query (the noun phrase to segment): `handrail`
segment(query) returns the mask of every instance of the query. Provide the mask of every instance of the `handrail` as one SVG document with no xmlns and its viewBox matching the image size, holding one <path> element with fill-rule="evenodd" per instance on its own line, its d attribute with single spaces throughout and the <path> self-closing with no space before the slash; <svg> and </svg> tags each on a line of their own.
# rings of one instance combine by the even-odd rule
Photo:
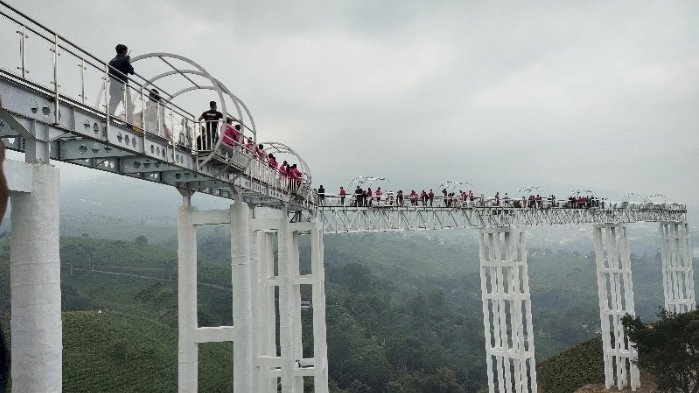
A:
<svg viewBox="0 0 699 393">
<path fill-rule="evenodd" d="M 257 133 L 254 118 L 246 105 L 222 83 L 191 60 L 175 54 L 163 53 L 154 55 L 172 70 L 150 78 L 138 72 L 128 76 L 128 81 L 123 88 L 124 96 L 116 103 L 117 108 L 124 107 L 124 119 L 116 119 L 118 112 L 109 101 L 110 87 L 114 88 L 109 64 L 68 39 L 5 2 L 0 0 L 0 20 L 6 20 L 9 25 L 21 31 L 20 72 L 14 69 L 15 58 L 7 57 L 3 62 L 1 71 L 8 79 L 17 81 L 27 88 L 49 95 L 52 99 L 54 125 L 64 124 L 60 120 L 60 108 L 67 105 L 83 109 L 98 117 L 106 118 L 106 134 L 108 139 L 115 120 L 118 125 L 123 121 L 146 140 L 157 135 L 165 140 L 167 145 L 173 147 L 172 156 L 164 158 L 169 162 L 174 162 L 174 147 L 178 146 L 191 149 L 195 162 L 194 170 L 200 172 L 204 165 L 213 161 L 215 167 L 222 163 L 236 169 L 225 181 L 233 185 L 236 177 L 246 173 L 247 168 L 257 161 L 255 155 L 229 151 L 221 142 L 223 138 L 219 137 L 210 152 L 196 152 L 196 137 L 201 135 L 200 123 L 193 113 L 172 101 L 177 95 L 186 92 L 182 90 L 173 95 L 155 83 L 160 79 L 169 75 L 179 74 L 189 83 L 196 88 L 210 89 L 219 93 L 222 108 L 226 117 L 226 99 L 234 105 L 235 118 L 242 126 L 241 136 L 252 139 L 257 146 Z M 297 200 L 301 197 L 311 199 L 315 198 L 307 178 L 293 181 L 268 168 L 264 162 L 258 162 L 257 173 L 250 175 Z M 53 52 L 53 64 L 41 60 L 40 53 L 45 47 Z M 198 71 L 177 69 L 181 63 L 170 61 L 174 59 L 193 65 Z M 210 80 L 211 86 L 205 86 L 189 74 L 195 74 Z M 160 98 L 156 100 L 149 98 L 149 88 L 156 88 L 160 94 Z M 131 57 L 132 63 L 147 55 Z M 304 172 L 310 178 L 310 170 L 306 164 Z M 143 154 L 150 156 L 143 143 Z M 96 94 L 94 100 L 85 95 Z M 220 135 L 218 123 L 215 132 Z M 65 59 L 59 60 L 59 55 L 64 55 Z M 29 76 L 28 71 L 37 69 Z M 305 163 L 299 156 L 299 163 Z"/>
</svg>

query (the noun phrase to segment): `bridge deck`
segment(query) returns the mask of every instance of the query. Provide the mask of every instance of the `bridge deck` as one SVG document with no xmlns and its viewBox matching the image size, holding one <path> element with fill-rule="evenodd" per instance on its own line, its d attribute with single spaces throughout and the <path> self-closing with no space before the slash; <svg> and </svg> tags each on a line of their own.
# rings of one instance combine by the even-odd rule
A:
<svg viewBox="0 0 699 393">
<path fill-rule="evenodd" d="M 686 207 L 682 205 L 649 205 L 633 205 L 623 207 L 577 209 L 565 208 L 460 207 L 456 208 L 446 207 L 427 207 L 423 206 L 411 207 L 367 207 L 319 206 L 318 213 L 326 233 L 376 232 L 383 231 L 432 230 L 463 228 L 481 228 L 515 226 L 628 223 L 645 222 L 682 222 L 686 220 Z"/>
</svg>

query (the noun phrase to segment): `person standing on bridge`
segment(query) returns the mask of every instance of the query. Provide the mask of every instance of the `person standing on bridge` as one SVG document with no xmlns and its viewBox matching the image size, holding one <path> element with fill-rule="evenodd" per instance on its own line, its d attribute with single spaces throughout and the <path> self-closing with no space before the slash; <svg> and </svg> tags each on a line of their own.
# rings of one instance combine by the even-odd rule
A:
<svg viewBox="0 0 699 393">
<path fill-rule="evenodd" d="M 197 150 L 212 150 L 218 138 L 218 132 L 217 134 L 219 120 L 223 119 L 223 114 L 217 111 L 217 103 L 214 101 L 210 101 L 210 109 L 202 113 L 202 115 L 197 119 L 200 121 L 205 121 L 205 127 L 202 128 L 202 134 L 197 139 Z"/>
<path fill-rule="evenodd" d="M 319 198 L 319 205 L 323 206 L 324 205 L 325 191 L 325 190 L 322 184 L 321 184 L 318 189 L 317 191 Z"/>
<path fill-rule="evenodd" d="M 127 46 L 123 44 L 119 44 L 115 46 L 116 56 L 108 63 L 110 76 L 109 85 L 109 110 L 112 115 L 115 115 L 115 111 L 119 104 L 123 101 L 125 109 L 125 118 L 126 122 L 131 123 L 134 108 L 128 88 L 129 74 L 135 74 L 134 68 L 131 64 Z"/>
<path fill-rule="evenodd" d="M 340 201 L 340 205 L 343 206 L 345 205 L 345 200 L 347 193 L 345 189 L 341 186 L 339 191 Z"/>
</svg>

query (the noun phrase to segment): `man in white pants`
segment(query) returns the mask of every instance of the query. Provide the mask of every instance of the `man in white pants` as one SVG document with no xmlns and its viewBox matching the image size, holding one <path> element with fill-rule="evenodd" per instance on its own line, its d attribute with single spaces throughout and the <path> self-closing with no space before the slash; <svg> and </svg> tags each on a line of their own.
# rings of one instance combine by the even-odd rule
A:
<svg viewBox="0 0 699 393">
<path fill-rule="evenodd" d="M 123 101 L 126 113 L 126 121 L 131 123 L 134 109 L 130 94 L 128 90 L 129 74 L 135 74 L 134 69 L 130 63 L 130 58 L 128 54 L 128 48 L 123 44 L 119 44 L 115 47 L 116 55 L 109 63 L 109 73 L 110 77 L 109 90 L 110 97 L 109 102 L 109 110 L 112 115 L 116 115 L 115 111 L 118 105 Z"/>
</svg>

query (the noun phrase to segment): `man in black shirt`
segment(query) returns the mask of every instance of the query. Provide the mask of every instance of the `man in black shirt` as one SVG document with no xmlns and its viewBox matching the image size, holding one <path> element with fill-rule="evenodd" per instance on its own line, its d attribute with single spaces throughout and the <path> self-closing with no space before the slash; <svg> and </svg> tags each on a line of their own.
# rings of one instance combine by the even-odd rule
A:
<svg viewBox="0 0 699 393">
<path fill-rule="evenodd" d="M 201 121 L 205 121 L 205 127 L 202 128 L 202 134 L 197 139 L 197 150 L 212 150 L 218 138 L 218 121 L 223 118 L 223 114 L 217 111 L 217 105 L 215 101 L 210 101 L 210 110 L 202 113 L 198 120 Z"/>
<path fill-rule="evenodd" d="M 126 121 L 131 122 L 133 111 L 133 106 L 128 88 L 128 74 L 135 74 L 134 69 L 130 63 L 130 58 L 128 54 L 128 49 L 124 44 L 119 44 L 115 47 L 116 55 L 109 63 L 109 73 L 110 77 L 109 90 L 110 97 L 109 102 L 109 110 L 112 115 L 115 115 L 115 111 L 118 105 L 123 101 L 126 113 Z"/>
</svg>

